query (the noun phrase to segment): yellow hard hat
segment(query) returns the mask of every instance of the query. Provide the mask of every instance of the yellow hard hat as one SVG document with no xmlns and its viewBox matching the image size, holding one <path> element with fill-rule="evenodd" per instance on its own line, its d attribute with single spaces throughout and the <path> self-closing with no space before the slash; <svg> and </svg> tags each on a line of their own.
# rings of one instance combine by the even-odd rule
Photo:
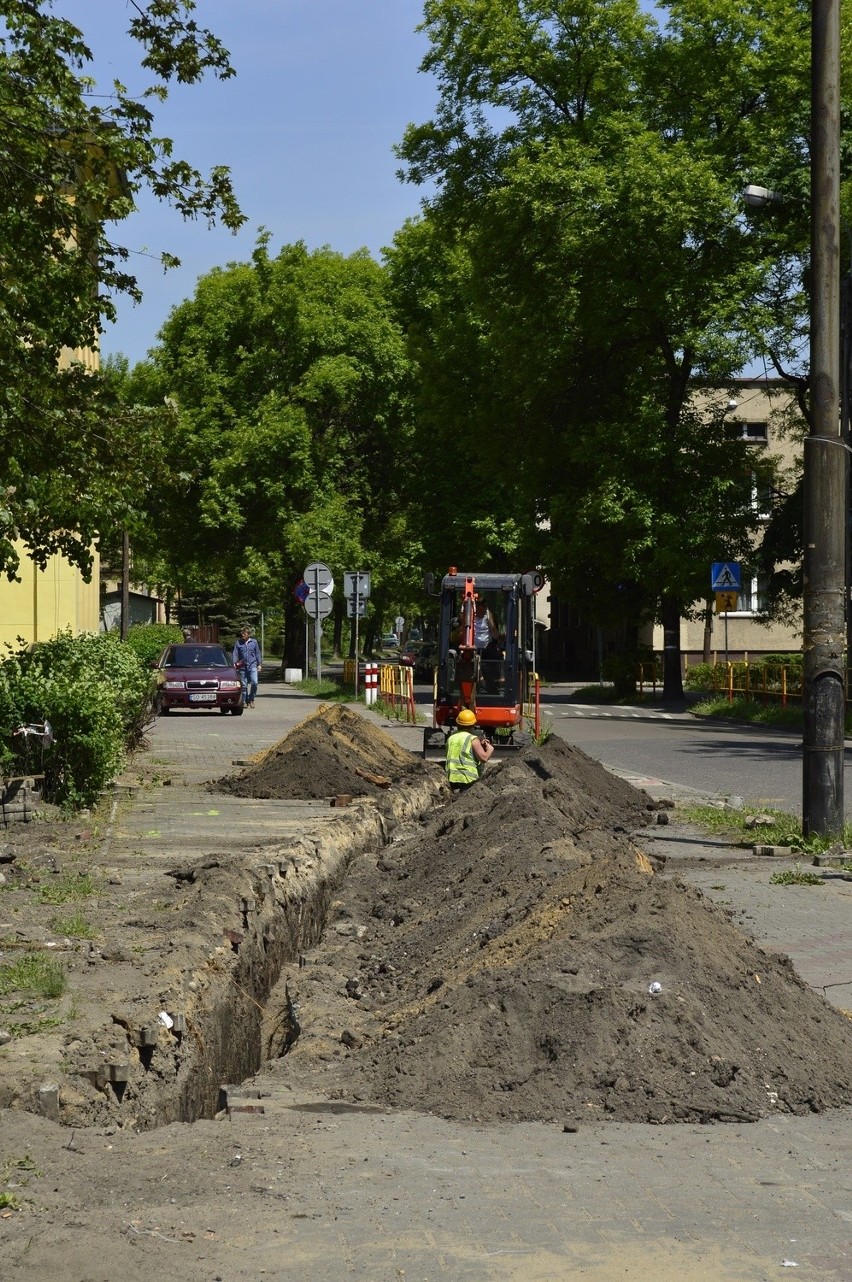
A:
<svg viewBox="0 0 852 1282">
<path fill-rule="evenodd" d="M 464 726 L 470 726 L 476 724 L 476 715 L 472 710 L 464 708 L 457 714 L 457 725 Z"/>
</svg>

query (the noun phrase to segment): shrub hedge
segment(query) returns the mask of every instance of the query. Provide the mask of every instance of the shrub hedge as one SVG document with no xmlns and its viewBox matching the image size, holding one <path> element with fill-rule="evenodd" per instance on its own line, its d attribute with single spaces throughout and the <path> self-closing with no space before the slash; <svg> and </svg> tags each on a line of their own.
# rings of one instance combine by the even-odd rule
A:
<svg viewBox="0 0 852 1282">
<path fill-rule="evenodd" d="M 123 767 L 128 750 L 137 745 L 151 719 L 153 706 L 151 672 L 134 651 L 114 633 L 72 635 L 70 630 L 35 646 L 10 652 L 0 664 L 0 770 L 5 776 L 43 774 L 45 799 L 72 809 L 94 803 L 103 789 Z M 50 722 L 54 741 L 18 732 L 20 727 Z"/>
<path fill-rule="evenodd" d="M 183 630 L 176 625 L 151 623 L 134 625 L 129 628 L 126 643 L 134 652 L 147 668 L 157 660 L 166 646 L 183 641 Z"/>
</svg>

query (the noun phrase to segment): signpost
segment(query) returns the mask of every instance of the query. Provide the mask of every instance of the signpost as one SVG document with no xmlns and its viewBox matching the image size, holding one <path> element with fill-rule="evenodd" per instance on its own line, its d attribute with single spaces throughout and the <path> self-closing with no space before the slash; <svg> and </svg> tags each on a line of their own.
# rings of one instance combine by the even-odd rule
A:
<svg viewBox="0 0 852 1282">
<path fill-rule="evenodd" d="M 725 635 L 725 662 L 728 666 L 728 613 L 737 609 L 738 598 L 741 588 L 741 565 L 737 562 L 720 562 L 711 564 L 711 589 L 715 594 L 716 612 L 724 615 Z"/>
<path fill-rule="evenodd" d="M 309 590 L 309 594 L 304 600 L 305 611 L 314 621 L 316 672 L 317 681 L 321 680 L 321 652 L 322 620 L 331 613 L 333 606 L 331 595 L 334 585 L 333 576 L 328 566 L 320 562 L 312 562 L 305 569 L 303 579 Z"/>
<path fill-rule="evenodd" d="M 355 642 L 354 646 L 355 664 L 355 696 L 358 697 L 359 621 L 365 612 L 365 604 L 370 595 L 371 586 L 369 573 L 360 571 L 344 573 L 344 591 L 348 604 L 348 617 L 355 619 Z"/>
</svg>

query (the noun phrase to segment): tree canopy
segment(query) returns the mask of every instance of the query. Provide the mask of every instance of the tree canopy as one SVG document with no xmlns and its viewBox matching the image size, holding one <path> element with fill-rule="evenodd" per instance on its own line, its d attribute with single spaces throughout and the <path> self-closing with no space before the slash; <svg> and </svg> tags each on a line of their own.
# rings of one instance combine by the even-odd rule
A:
<svg viewBox="0 0 852 1282">
<path fill-rule="evenodd" d="M 717 412 L 698 416 L 691 399 L 696 382 L 723 389 L 752 359 L 771 352 L 780 363 L 797 350 L 805 300 L 800 281 L 807 233 L 805 211 L 760 223 L 745 216 L 739 194 L 749 180 L 799 192 L 806 180 L 810 10 L 803 0 L 669 0 L 651 17 L 629 0 L 427 0 L 423 27 L 431 44 L 423 65 L 438 77 L 440 96 L 434 119 L 409 129 L 398 151 L 410 181 L 436 184 L 421 222 L 402 229 L 390 258 L 394 276 L 419 321 L 414 340 L 431 355 L 421 401 L 441 404 L 446 437 L 465 429 L 469 455 L 482 457 L 497 435 L 512 445 L 497 457 L 516 490 L 508 511 L 535 512 L 541 559 L 563 594 L 584 603 L 599 623 L 614 613 L 663 617 L 672 628 L 689 603 L 704 596 L 711 560 L 751 557 L 757 516 L 751 498 L 752 463 L 724 414 L 724 389 Z M 416 285 L 437 242 L 444 262 L 465 265 L 442 278 L 465 299 L 445 328 L 429 324 L 446 310 L 432 300 L 426 317 Z M 464 394 L 453 399 L 452 386 L 478 387 L 473 413 Z"/>
<path fill-rule="evenodd" d="M 221 221 L 235 230 L 243 221 L 225 168 L 216 168 L 206 177 L 172 152 L 171 140 L 155 135 L 155 110 L 172 82 L 193 83 L 209 72 L 223 78 L 233 74 L 226 51 L 216 37 L 195 22 L 193 0 L 156 0 L 134 5 L 127 35 L 139 44 L 140 64 L 149 74 L 149 86 L 137 97 L 116 81 L 107 96 L 96 96 L 90 68 L 92 56 L 81 30 L 54 11 L 52 0 L 4 0 L 0 9 L 0 273 L 0 441 L 4 462 L 0 492 L 0 570 L 13 578 L 17 567 L 19 538 L 39 565 L 57 551 L 88 572 L 91 542 L 100 531 L 122 522 L 139 473 L 128 472 L 129 456 L 120 443 L 122 424 L 112 425 L 112 403 L 103 384 L 86 365 L 85 350 L 93 348 L 119 294 L 139 295 L 126 248 L 112 236 L 110 225 L 131 211 L 135 194 L 146 186 L 185 217 Z"/>
<path fill-rule="evenodd" d="M 165 559 L 169 581 L 186 593 L 206 583 L 231 600 L 292 601 L 291 592 L 307 563 L 319 559 L 340 570 L 372 569 L 374 604 L 409 572 L 418 547 L 407 538 L 405 486 L 411 431 L 409 404 L 410 367 L 401 330 L 392 312 L 384 269 L 363 250 L 346 257 L 327 249 L 309 251 L 302 243 L 286 246 L 273 258 L 262 235 L 251 261 L 212 271 L 199 281 L 195 295 L 172 311 L 149 363 L 133 371 L 131 391 L 136 400 L 161 405 L 165 396 L 176 407 L 177 421 L 169 445 L 171 479 L 153 496 L 148 533 L 136 536 L 136 552 Z"/>
</svg>

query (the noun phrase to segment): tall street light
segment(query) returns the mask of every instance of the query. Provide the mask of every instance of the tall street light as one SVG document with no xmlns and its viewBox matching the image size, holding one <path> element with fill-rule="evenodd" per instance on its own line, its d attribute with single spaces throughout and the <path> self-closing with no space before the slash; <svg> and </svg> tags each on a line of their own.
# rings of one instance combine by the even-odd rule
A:
<svg viewBox="0 0 852 1282">
<path fill-rule="evenodd" d="M 810 395 L 811 423 L 804 454 L 803 674 L 804 704 L 803 783 L 803 828 L 805 835 L 840 836 L 844 820 L 844 732 L 845 548 L 846 452 L 840 434 L 840 354 L 839 321 L 840 308 L 839 199 L 840 141 L 839 92 L 840 72 L 840 0 L 813 0 L 811 39 L 811 253 Z"/>
<path fill-rule="evenodd" d="M 803 479 L 804 513 L 803 604 L 803 828 L 805 835 L 841 836 L 844 822 L 845 623 L 847 606 L 847 444 L 841 437 L 841 418 L 848 414 L 849 388 L 840 389 L 840 279 L 839 226 L 840 119 L 839 114 L 840 47 L 839 0 L 812 0 L 811 77 L 811 196 L 810 431 L 805 440 Z M 762 206 L 783 203 L 783 195 L 770 189 L 751 185 L 743 193 L 747 205 Z"/>
</svg>

